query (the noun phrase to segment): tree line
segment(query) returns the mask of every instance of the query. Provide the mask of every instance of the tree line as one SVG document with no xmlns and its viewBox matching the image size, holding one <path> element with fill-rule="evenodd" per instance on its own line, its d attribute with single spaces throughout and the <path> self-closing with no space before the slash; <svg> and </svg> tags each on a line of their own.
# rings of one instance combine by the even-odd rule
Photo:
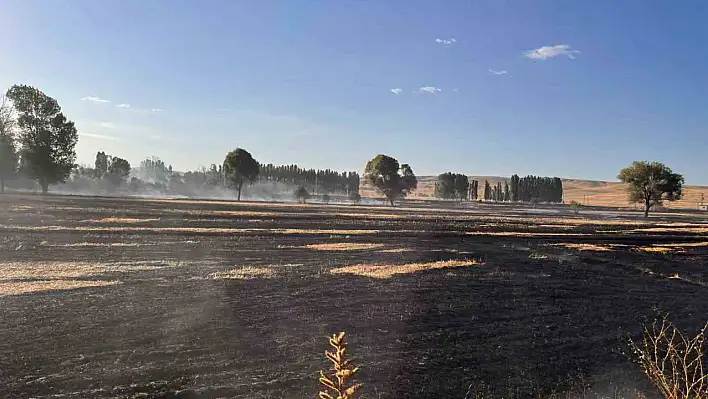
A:
<svg viewBox="0 0 708 399">
<path fill-rule="evenodd" d="M 4 192 L 7 181 L 21 174 L 35 181 L 46 195 L 49 185 L 65 182 L 71 176 L 96 179 L 116 185 L 124 184 L 132 174 L 131 166 L 127 160 L 98 151 L 93 168 L 75 165 L 78 134 L 74 122 L 67 119 L 56 100 L 35 87 L 24 85 L 12 85 L 0 102 L 0 192 Z M 223 186 L 235 190 L 239 200 L 243 186 L 261 180 L 299 185 L 295 191 L 300 199 L 309 196 L 308 188 L 326 193 L 343 192 L 358 197 L 360 177 L 356 172 L 338 172 L 330 170 L 303 169 L 295 165 L 260 164 L 246 149 L 237 148 L 228 153 L 221 164 L 180 174 L 156 157 L 141 162 L 138 172 L 141 178 L 151 180 L 155 185 L 196 183 L 205 186 Z M 675 201 L 681 198 L 684 178 L 660 162 L 637 161 L 620 171 L 617 178 L 627 185 L 628 201 L 643 203 L 645 217 L 653 206 L 660 205 L 665 201 Z M 560 177 L 512 176 L 509 180 L 492 186 L 485 180 L 483 199 L 495 201 L 528 202 L 537 201 L 559 203 L 563 201 L 563 187 Z M 379 153 L 365 165 L 363 182 L 371 185 L 393 205 L 395 201 L 404 197 L 417 188 L 417 179 L 409 164 L 401 164 L 393 157 Z M 478 182 L 464 175 L 448 172 L 438 176 L 435 187 L 435 197 L 447 199 L 477 200 Z M 140 178 L 133 176 L 130 180 L 131 185 L 142 182 Z"/>
</svg>

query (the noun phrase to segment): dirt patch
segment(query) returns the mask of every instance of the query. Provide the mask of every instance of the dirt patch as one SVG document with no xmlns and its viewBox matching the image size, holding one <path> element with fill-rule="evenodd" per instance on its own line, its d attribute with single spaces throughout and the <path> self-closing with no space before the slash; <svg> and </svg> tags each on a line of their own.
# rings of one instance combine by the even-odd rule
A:
<svg viewBox="0 0 708 399">
<path fill-rule="evenodd" d="M 479 265 L 478 262 L 471 260 L 450 260 L 444 261 L 417 263 L 412 263 L 399 265 L 389 264 L 360 264 L 332 269 L 330 272 L 334 274 L 351 274 L 383 279 L 391 277 L 395 275 L 410 274 L 422 271 L 440 269 L 466 267 Z"/>
<path fill-rule="evenodd" d="M 39 281 L 11 282 L 4 282 L 0 283 L 0 296 L 16 295 L 49 291 L 68 290 L 90 287 L 98 287 L 114 285 L 121 283 L 118 281 L 107 281 L 85 280 L 41 280 Z"/>
<path fill-rule="evenodd" d="M 213 279 L 235 279 L 244 280 L 260 278 L 270 278 L 275 277 L 276 274 L 274 269 L 266 267 L 260 267 L 262 268 L 246 266 L 247 267 L 237 268 L 228 271 L 212 273 L 209 277 Z"/>
<path fill-rule="evenodd" d="M 382 248 L 386 245 L 382 244 L 368 243 L 324 243 L 322 244 L 312 244 L 303 246 L 303 248 L 319 251 L 351 251 L 370 250 Z"/>
</svg>

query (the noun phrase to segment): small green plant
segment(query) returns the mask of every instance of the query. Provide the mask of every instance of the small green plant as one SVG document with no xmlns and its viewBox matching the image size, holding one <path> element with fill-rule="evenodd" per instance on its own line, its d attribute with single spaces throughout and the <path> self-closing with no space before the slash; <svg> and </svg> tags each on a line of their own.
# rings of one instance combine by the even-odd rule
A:
<svg viewBox="0 0 708 399">
<path fill-rule="evenodd" d="M 358 371 L 359 367 L 354 367 L 353 360 L 347 357 L 347 345 L 344 332 L 339 332 L 341 333 L 332 335 L 329 339 L 329 343 L 335 350 L 331 352 L 325 350 L 325 355 L 333 364 L 334 372 L 332 376 L 328 376 L 324 371 L 320 371 L 320 375 L 319 382 L 327 388 L 327 390 L 319 392 L 319 399 L 354 399 L 357 392 L 361 387 L 362 383 L 350 384 L 350 381 Z"/>
<path fill-rule="evenodd" d="M 307 199 L 309 199 L 310 195 L 306 188 L 303 186 L 297 186 L 299 187 L 295 190 L 294 195 L 296 199 L 299 203 L 306 203 Z"/>
<path fill-rule="evenodd" d="M 687 336 L 671 323 L 668 319 L 668 315 L 664 315 L 661 319 L 656 320 L 649 326 L 644 327 L 643 338 L 641 342 L 635 342 L 630 339 L 630 346 L 634 353 L 645 374 L 666 399 L 697 399 L 708 398 L 708 365 L 705 358 L 705 333 L 708 328 L 708 323 L 693 337 Z"/>
</svg>

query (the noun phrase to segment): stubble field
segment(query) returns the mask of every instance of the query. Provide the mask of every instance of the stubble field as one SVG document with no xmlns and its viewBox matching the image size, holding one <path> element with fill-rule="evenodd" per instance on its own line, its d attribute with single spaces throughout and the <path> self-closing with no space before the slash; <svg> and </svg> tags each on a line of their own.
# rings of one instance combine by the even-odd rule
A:
<svg viewBox="0 0 708 399">
<path fill-rule="evenodd" d="M 228 202 L 68 197 L 2 196 L 0 212 L 0 397 L 199 397 L 288 398 L 315 397 L 318 370 L 325 367 L 326 336 L 341 330 L 348 333 L 352 353 L 360 363 L 365 398 L 464 398 L 470 386 L 486 388 L 503 396 L 515 391 L 520 398 L 562 389 L 580 373 L 594 391 L 647 388 L 638 369 L 625 353 L 624 334 L 637 335 L 645 318 L 654 316 L 654 308 L 670 312 L 679 326 L 694 331 L 708 319 L 708 223 L 692 215 L 667 215 L 649 220 L 593 214 L 576 216 L 562 209 L 535 216 L 511 207 L 396 208 L 332 205 L 327 206 Z"/>
</svg>

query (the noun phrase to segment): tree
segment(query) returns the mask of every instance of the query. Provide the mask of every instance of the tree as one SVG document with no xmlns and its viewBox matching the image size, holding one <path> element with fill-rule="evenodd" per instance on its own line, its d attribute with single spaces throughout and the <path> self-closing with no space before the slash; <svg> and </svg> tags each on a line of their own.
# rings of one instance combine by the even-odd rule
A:
<svg viewBox="0 0 708 399">
<path fill-rule="evenodd" d="M 455 174 L 454 184 L 455 192 L 455 197 L 461 201 L 466 200 L 470 197 L 468 196 L 470 184 L 469 180 L 467 176 L 463 174 Z"/>
<path fill-rule="evenodd" d="M 490 185 L 488 181 L 486 180 L 485 179 L 484 192 L 484 200 L 487 201 L 491 199 L 492 197 L 492 190 Z"/>
<path fill-rule="evenodd" d="M 17 157 L 15 130 L 16 124 L 13 109 L 5 96 L 0 96 L 0 193 L 4 193 L 6 180 L 13 176 L 17 168 L 18 156 Z"/>
<path fill-rule="evenodd" d="M 644 204 L 644 216 L 648 217 L 650 208 L 655 205 L 662 205 L 664 200 L 673 201 L 680 199 L 682 195 L 682 190 L 684 179 L 682 175 L 674 173 L 670 168 L 659 162 L 635 161 L 628 167 L 621 170 L 618 176 L 619 180 L 628 185 L 628 197 L 630 202 L 639 202 Z"/>
<path fill-rule="evenodd" d="M 510 188 L 508 182 L 509 181 L 505 181 L 504 186 L 504 199 L 502 199 L 506 202 L 509 202 L 511 199 Z"/>
<path fill-rule="evenodd" d="M 450 172 L 448 172 L 438 175 L 437 179 L 435 183 L 435 197 L 442 199 L 452 199 L 456 197 L 456 192 L 455 181 L 456 175 Z"/>
<path fill-rule="evenodd" d="M 387 198 L 393 207 L 395 200 L 404 197 L 417 187 L 417 179 L 408 163 L 400 165 L 396 159 L 386 155 L 379 154 L 367 163 L 364 173 L 364 181 L 374 187 Z"/>
<path fill-rule="evenodd" d="M 357 192 L 350 192 L 348 199 L 354 203 L 357 204 L 361 202 L 361 195 Z"/>
<path fill-rule="evenodd" d="M 520 195 L 519 191 L 520 187 L 520 179 L 518 175 L 514 174 L 513 176 L 512 174 L 510 181 L 511 181 L 510 188 L 510 197 L 512 202 L 516 202 L 520 201 Z"/>
<path fill-rule="evenodd" d="M 116 185 L 119 185 L 126 182 L 130 174 L 131 167 L 128 161 L 124 159 L 117 157 L 110 157 L 110 165 L 108 166 L 106 175 L 110 181 Z"/>
<path fill-rule="evenodd" d="M 75 147 L 78 140 L 78 134 L 73 121 L 67 120 L 56 100 L 36 88 L 25 85 L 14 85 L 7 91 L 7 96 L 13 103 L 18 114 L 17 123 L 21 148 L 20 152 L 23 170 L 32 178 L 40 184 L 43 194 L 47 193 L 49 185 L 66 181 L 73 169 L 76 156 Z"/>
<path fill-rule="evenodd" d="M 255 181 L 259 173 L 259 164 L 252 156 L 249 152 L 241 148 L 237 148 L 227 154 L 224 161 L 224 165 L 225 179 L 235 187 L 237 191 L 237 201 L 240 201 L 242 188 L 247 181 L 249 184 Z"/>
<path fill-rule="evenodd" d="M 108 156 L 103 152 L 101 151 L 96 153 L 95 166 L 94 170 L 96 175 L 95 177 L 100 179 L 104 177 L 108 171 L 109 163 Z"/>
<path fill-rule="evenodd" d="M 298 202 L 304 204 L 310 197 L 310 195 L 307 189 L 303 186 L 297 186 L 299 187 L 295 190 L 294 195 Z"/>
</svg>

